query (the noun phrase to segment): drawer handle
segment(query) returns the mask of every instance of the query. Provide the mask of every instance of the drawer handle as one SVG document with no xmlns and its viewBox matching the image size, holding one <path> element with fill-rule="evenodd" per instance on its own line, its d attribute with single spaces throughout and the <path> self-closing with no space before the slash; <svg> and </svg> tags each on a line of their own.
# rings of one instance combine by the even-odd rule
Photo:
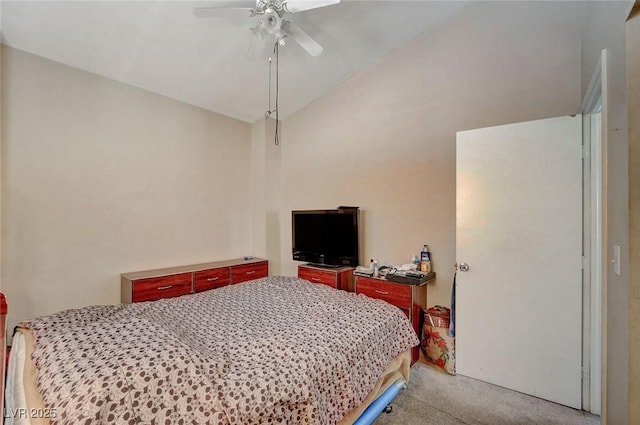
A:
<svg viewBox="0 0 640 425">
<path fill-rule="evenodd" d="M 159 290 L 164 290 L 169 289 L 173 287 L 173 285 L 166 285 L 168 286 L 163 286 L 156 288 Z"/>
<path fill-rule="evenodd" d="M 390 293 L 387 291 L 383 291 L 376 289 L 375 292 L 382 295 L 387 295 Z"/>
<path fill-rule="evenodd" d="M 208 278 L 205 280 L 210 281 L 215 281 L 219 279 L 219 277 L 211 277 L 213 278 Z"/>
<path fill-rule="evenodd" d="M 246 274 L 253 274 L 257 272 L 254 270 L 246 272 Z"/>
<path fill-rule="evenodd" d="M 320 278 L 312 277 L 311 280 L 318 282 L 322 281 L 321 280 Z"/>
</svg>

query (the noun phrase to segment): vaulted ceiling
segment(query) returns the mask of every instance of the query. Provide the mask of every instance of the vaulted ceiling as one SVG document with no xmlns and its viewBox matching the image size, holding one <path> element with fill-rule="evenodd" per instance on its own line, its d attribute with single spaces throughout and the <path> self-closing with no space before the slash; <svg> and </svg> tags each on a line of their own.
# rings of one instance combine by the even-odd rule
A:
<svg viewBox="0 0 640 425">
<path fill-rule="evenodd" d="M 217 2 L 169 1 L 2 1 L 0 6 L 2 41 L 6 45 L 203 108 L 248 122 L 253 122 L 263 117 L 269 106 L 269 61 L 251 59 L 246 55 L 253 36 L 250 29 L 258 19 L 243 15 L 226 18 L 196 18 L 193 8 L 209 6 Z M 417 34 L 442 22 L 465 6 L 468 2 L 433 1 L 359 1 L 343 0 L 339 4 L 286 15 L 325 48 L 320 56 L 312 57 L 296 43 L 289 42 L 279 50 L 279 118 L 288 116 L 332 89 L 348 78 L 395 49 Z M 272 68 L 272 110 L 276 68 L 273 63 Z"/>
</svg>

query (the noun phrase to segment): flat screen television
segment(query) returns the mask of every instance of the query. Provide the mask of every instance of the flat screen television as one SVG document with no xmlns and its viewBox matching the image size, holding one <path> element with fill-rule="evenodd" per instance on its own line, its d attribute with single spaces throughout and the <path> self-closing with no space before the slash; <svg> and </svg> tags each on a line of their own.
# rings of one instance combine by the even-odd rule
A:
<svg viewBox="0 0 640 425">
<path fill-rule="evenodd" d="M 357 266 L 359 262 L 358 207 L 341 207 L 337 209 L 325 210 L 292 210 L 292 248 L 293 260 L 304 261 L 317 265 L 329 267 L 350 266 Z"/>
</svg>

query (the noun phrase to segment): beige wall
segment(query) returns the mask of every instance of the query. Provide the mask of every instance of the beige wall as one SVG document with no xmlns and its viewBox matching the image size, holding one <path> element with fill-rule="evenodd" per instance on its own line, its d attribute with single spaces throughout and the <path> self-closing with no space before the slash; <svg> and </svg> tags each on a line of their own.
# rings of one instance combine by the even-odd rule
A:
<svg viewBox="0 0 640 425">
<path fill-rule="evenodd" d="M 63 309 L 103 303 L 118 303 L 120 299 L 119 273 L 152 268 L 238 257 L 251 253 L 251 129 L 250 125 L 13 49 L 4 47 L 2 53 L 2 220 L 3 288 L 9 300 L 9 327 L 17 321 Z"/>
<path fill-rule="evenodd" d="M 638 319 L 640 315 L 640 5 L 636 7 L 626 26 L 627 52 L 629 147 L 629 235 L 630 241 L 629 264 L 629 314 L 628 318 L 629 334 L 629 406 L 628 413 L 630 425 L 640 424 L 640 323 Z"/>
<path fill-rule="evenodd" d="M 449 305 L 455 259 L 455 143 L 456 131 L 577 113 L 581 102 L 580 49 L 581 29 L 570 23 L 585 18 L 565 4 L 552 7 L 549 3 L 482 2 L 471 6 L 445 24 L 423 34 L 344 83 L 327 95 L 285 120 L 282 145 L 282 259 L 284 274 L 295 274 L 296 263 L 291 260 L 290 210 L 294 209 L 331 208 L 341 205 L 356 205 L 362 207 L 363 229 L 362 262 L 372 258 L 394 264 L 408 262 L 426 242 L 430 245 L 438 281 L 429 287 L 428 304 Z M 549 30 L 533 19 L 532 15 L 540 16 L 550 25 Z"/>
<path fill-rule="evenodd" d="M 281 209 L 280 200 L 281 186 L 281 152 L 279 144 L 276 144 L 274 137 L 275 125 L 275 119 L 269 118 L 263 120 L 259 120 L 252 125 L 252 199 L 254 203 L 252 212 L 253 222 L 253 251 L 254 255 L 268 258 L 270 262 L 270 275 L 280 275 L 281 259 L 280 223 Z"/>
<path fill-rule="evenodd" d="M 264 258 L 270 258 L 267 248 L 266 207 L 266 194 L 267 188 L 265 179 L 266 167 L 266 120 L 259 120 L 251 126 L 251 197 L 253 205 L 252 210 L 252 251 L 255 255 Z"/>
</svg>

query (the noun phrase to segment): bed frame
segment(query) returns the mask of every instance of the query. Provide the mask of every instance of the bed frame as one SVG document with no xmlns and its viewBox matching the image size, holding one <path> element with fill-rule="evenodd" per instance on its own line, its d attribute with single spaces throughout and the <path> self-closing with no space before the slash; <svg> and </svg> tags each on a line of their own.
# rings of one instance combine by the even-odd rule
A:
<svg viewBox="0 0 640 425">
<path fill-rule="evenodd" d="M 382 411 L 386 413 L 390 412 L 391 407 L 390 404 L 402 389 L 406 389 L 407 382 L 403 379 L 398 379 L 369 406 L 354 423 L 354 425 L 369 425 L 379 416 Z"/>
</svg>

